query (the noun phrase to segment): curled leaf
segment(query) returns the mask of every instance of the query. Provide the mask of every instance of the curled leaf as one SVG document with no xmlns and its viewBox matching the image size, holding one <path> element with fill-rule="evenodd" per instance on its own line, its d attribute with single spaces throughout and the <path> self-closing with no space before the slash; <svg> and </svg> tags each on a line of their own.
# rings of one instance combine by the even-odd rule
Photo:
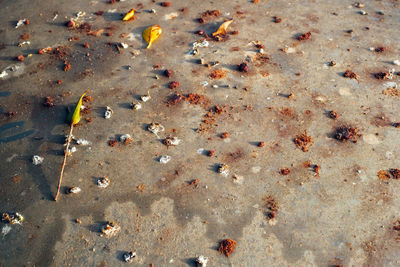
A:
<svg viewBox="0 0 400 267">
<path fill-rule="evenodd" d="M 83 97 L 87 94 L 85 93 L 87 92 L 83 93 L 76 105 L 73 112 L 70 120 L 72 125 L 75 125 L 79 123 L 80 119 L 80 111 L 82 104 Z"/>
<path fill-rule="evenodd" d="M 149 27 L 144 30 L 142 35 L 144 39 L 148 44 L 147 49 L 149 49 L 154 41 L 161 35 L 162 31 L 161 27 L 159 25 L 155 25 Z"/>
<path fill-rule="evenodd" d="M 214 36 L 221 34 L 225 34 L 226 33 L 228 28 L 233 21 L 234 20 L 228 20 L 221 24 L 217 31 L 212 34 Z"/>
<path fill-rule="evenodd" d="M 126 13 L 122 20 L 125 21 L 133 20 L 134 18 L 135 9 L 131 9 L 128 13 Z"/>
</svg>

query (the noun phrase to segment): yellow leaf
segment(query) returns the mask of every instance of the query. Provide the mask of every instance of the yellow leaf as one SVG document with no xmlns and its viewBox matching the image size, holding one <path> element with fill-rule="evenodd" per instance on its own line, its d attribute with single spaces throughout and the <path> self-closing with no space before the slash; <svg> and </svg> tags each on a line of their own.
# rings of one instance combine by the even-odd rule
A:
<svg viewBox="0 0 400 267">
<path fill-rule="evenodd" d="M 82 104 L 83 97 L 84 97 L 86 93 L 87 92 L 83 93 L 76 105 L 72 115 L 71 121 L 72 125 L 76 125 L 80 120 L 80 111 Z"/>
<path fill-rule="evenodd" d="M 234 20 L 228 20 L 221 24 L 221 25 L 216 32 L 215 32 L 211 35 L 215 36 L 219 34 L 224 34 L 226 33 L 229 26 L 233 21 Z"/>
<path fill-rule="evenodd" d="M 134 15 L 135 11 L 136 10 L 132 9 L 127 13 L 126 14 L 123 18 L 122 20 L 124 21 L 128 21 L 134 19 Z"/>
<path fill-rule="evenodd" d="M 161 35 L 162 31 L 161 27 L 159 25 L 155 25 L 149 27 L 144 30 L 142 35 L 144 39 L 148 44 L 147 49 L 149 49 L 154 41 Z"/>
</svg>

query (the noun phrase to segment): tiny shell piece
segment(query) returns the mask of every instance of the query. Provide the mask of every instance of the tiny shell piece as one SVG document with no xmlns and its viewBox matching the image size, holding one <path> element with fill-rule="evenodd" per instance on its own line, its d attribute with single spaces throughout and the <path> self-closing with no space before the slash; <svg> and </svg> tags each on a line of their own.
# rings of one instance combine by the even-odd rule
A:
<svg viewBox="0 0 400 267">
<path fill-rule="evenodd" d="M 120 43 L 120 46 L 125 49 L 129 47 L 129 45 L 125 43 Z"/>
<path fill-rule="evenodd" d="M 218 169 L 218 173 L 223 174 L 221 175 L 227 176 L 229 173 L 229 166 L 225 164 L 220 164 L 220 165 Z"/>
<path fill-rule="evenodd" d="M 151 99 L 151 97 L 149 91 L 148 91 L 147 95 L 141 96 L 141 100 L 144 102 L 146 102 Z"/>
<path fill-rule="evenodd" d="M 139 103 L 133 104 L 135 103 L 131 103 L 131 105 L 130 105 L 132 109 L 137 110 L 141 109 L 142 108 L 142 104 L 138 102 Z"/>
<path fill-rule="evenodd" d="M 131 143 L 133 140 L 133 139 L 130 134 L 123 134 L 125 135 L 121 135 L 120 140 L 122 143 L 127 144 Z"/>
<path fill-rule="evenodd" d="M 121 229 L 119 225 L 118 225 L 114 222 L 108 221 L 106 225 L 104 225 L 101 231 L 102 232 L 102 236 L 104 236 L 108 238 L 113 236 L 117 234 L 120 230 Z"/>
<path fill-rule="evenodd" d="M 81 188 L 79 187 L 70 187 L 72 188 L 68 188 L 66 191 L 67 194 L 76 194 L 81 192 Z"/>
<path fill-rule="evenodd" d="M 37 155 L 34 155 L 32 159 L 32 163 L 35 165 L 39 165 L 43 162 L 44 158 Z"/>
<path fill-rule="evenodd" d="M 160 125 L 162 124 L 156 123 L 152 123 L 148 126 L 148 130 L 158 136 L 158 133 L 163 131 L 165 130 L 164 126 Z"/>
<path fill-rule="evenodd" d="M 87 140 L 81 139 L 79 139 L 75 142 L 79 145 L 85 146 L 90 145 L 90 142 Z"/>
<path fill-rule="evenodd" d="M 167 155 L 163 155 L 159 158 L 159 162 L 163 164 L 164 164 L 168 163 L 171 159 L 171 157 Z"/>
<path fill-rule="evenodd" d="M 77 151 L 77 150 L 75 146 L 74 146 L 68 149 L 68 156 L 73 155 L 71 154 Z"/>
<path fill-rule="evenodd" d="M 206 257 L 202 255 L 201 255 L 196 259 L 196 263 L 198 267 L 206 267 L 208 262 L 208 257 Z"/>
<path fill-rule="evenodd" d="M 133 262 L 133 261 L 136 256 L 136 252 L 131 251 L 123 254 L 124 261 L 129 263 Z"/>
<path fill-rule="evenodd" d="M 400 66 L 400 60 L 394 60 L 393 63 L 395 65 Z"/>
<path fill-rule="evenodd" d="M 20 213 L 16 212 L 14 213 L 3 213 L 2 216 L 2 221 L 6 223 L 13 224 L 21 224 L 24 219 L 22 215 Z"/>
<path fill-rule="evenodd" d="M 175 137 L 168 136 L 164 141 L 164 144 L 167 146 L 174 146 L 178 145 L 181 141 L 179 138 Z"/>
<path fill-rule="evenodd" d="M 109 178 L 105 176 L 106 177 L 102 177 L 97 180 L 97 184 L 100 188 L 104 188 L 108 187 L 110 183 L 110 179 Z"/>
<path fill-rule="evenodd" d="M 111 117 L 113 113 L 113 109 L 112 111 L 111 107 L 107 106 L 106 108 L 105 115 L 104 115 L 106 119 L 112 118 Z"/>
</svg>

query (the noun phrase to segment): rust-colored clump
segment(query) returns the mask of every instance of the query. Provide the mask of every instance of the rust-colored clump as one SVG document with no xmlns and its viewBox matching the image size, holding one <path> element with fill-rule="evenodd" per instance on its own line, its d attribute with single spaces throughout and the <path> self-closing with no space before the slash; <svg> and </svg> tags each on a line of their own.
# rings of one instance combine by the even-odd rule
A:
<svg viewBox="0 0 400 267">
<path fill-rule="evenodd" d="M 235 240 L 229 239 L 225 239 L 221 241 L 219 246 L 218 251 L 223 254 L 227 257 L 229 258 L 231 253 L 233 253 L 235 250 L 235 246 L 236 248 L 237 243 Z"/>
<path fill-rule="evenodd" d="M 338 140 L 338 141 L 345 142 L 349 140 L 350 140 L 354 143 L 356 143 L 359 136 L 358 131 L 356 127 L 344 126 L 339 126 L 341 127 L 337 128 L 334 134 L 334 138 Z"/>
<path fill-rule="evenodd" d="M 217 17 L 221 15 L 221 12 L 218 10 L 208 10 L 204 12 L 203 12 L 198 20 L 202 24 L 206 22 L 206 20 L 212 17 Z"/>
<path fill-rule="evenodd" d="M 71 63 L 67 61 L 64 61 L 63 69 L 65 73 L 66 72 L 69 71 L 71 68 Z"/>
<path fill-rule="evenodd" d="M 46 97 L 45 98 L 43 104 L 45 107 L 54 107 L 53 98 L 49 96 L 48 96 Z"/>
<path fill-rule="evenodd" d="M 273 22 L 275 23 L 279 23 L 283 20 L 281 18 L 277 16 L 273 16 Z"/>
<path fill-rule="evenodd" d="M 87 95 L 83 97 L 83 102 L 86 103 L 93 101 L 93 97 L 89 95 Z"/>
<path fill-rule="evenodd" d="M 247 62 L 243 62 L 238 65 L 238 70 L 241 72 L 248 72 L 248 66 Z"/>
<path fill-rule="evenodd" d="M 280 169 L 280 174 L 283 175 L 289 175 L 290 173 L 290 169 L 286 167 L 284 167 Z"/>
<path fill-rule="evenodd" d="M 164 75 L 169 78 L 172 76 L 172 70 L 170 70 L 166 69 L 165 71 L 164 69 Z"/>
<path fill-rule="evenodd" d="M 378 178 L 381 180 L 389 180 L 391 177 L 389 173 L 390 172 L 388 172 L 384 170 L 380 170 L 378 173 Z"/>
<path fill-rule="evenodd" d="M 384 46 L 375 48 L 375 52 L 380 53 L 385 52 L 386 51 L 386 47 L 382 47 Z"/>
<path fill-rule="evenodd" d="M 229 133 L 227 132 L 225 132 L 221 134 L 220 137 L 221 139 L 225 139 L 229 137 Z"/>
<path fill-rule="evenodd" d="M 208 131 L 216 123 L 217 119 L 218 116 L 225 112 L 227 112 L 225 107 L 223 106 L 218 106 L 216 105 L 211 108 L 210 107 L 208 111 L 204 116 L 204 118 L 201 123 L 198 129 L 197 130 L 199 133 Z"/>
<path fill-rule="evenodd" d="M 19 40 L 26 40 L 30 39 L 30 34 L 29 33 L 25 33 L 21 35 L 20 34 Z"/>
<path fill-rule="evenodd" d="M 306 32 L 308 33 L 301 34 L 296 38 L 300 41 L 302 41 L 307 40 L 311 38 L 311 32 Z"/>
<path fill-rule="evenodd" d="M 279 207 L 278 203 L 276 201 L 272 195 L 268 196 L 263 199 L 265 203 L 267 211 L 266 212 L 267 219 L 269 219 L 270 220 L 275 218 L 277 214 Z"/>
<path fill-rule="evenodd" d="M 190 180 L 189 185 L 196 185 L 200 182 L 199 181 L 198 179 L 195 179 L 191 181 Z"/>
<path fill-rule="evenodd" d="M 178 81 L 171 81 L 168 85 L 168 86 L 170 89 L 174 89 L 178 88 L 180 84 L 179 83 Z"/>
<path fill-rule="evenodd" d="M 309 148 L 313 143 L 313 140 L 311 136 L 308 136 L 306 130 L 305 132 L 296 136 L 293 140 L 293 141 L 299 149 L 300 148 L 303 152 L 307 152 Z"/>
<path fill-rule="evenodd" d="M 186 95 L 186 99 L 190 104 L 197 105 L 203 105 L 208 103 L 208 99 L 207 99 L 202 95 L 190 93 L 191 94 Z"/>
<path fill-rule="evenodd" d="M 260 147 L 264 147 L 265 143 L 266 142 L 262 141 L 258 143 L 257 146 Z"/>
<path fill-rule="evenodd" d="M 394 168 L 393 168 L 389 170 L 390 174 L 392 175 L 394 179 L 400 179 L 400 169 Z"/>
<path fill-rule="evenodd" d="M 21 54 L 22 55 L 18 55 L 16 58 L 17 61 L 21 61 L 21 63 L 24 59 L 24 56 Z"/>
<path fill-rule="evenodd" d="M 381 80 L 391 79 L 389 78 L 391 77 L 390 73 L 386 72 L 377 72 L 379 73 L 375 73 L 375 75 L 374 75 L 376 79 Z"/>
<path fill-rule="evenodd" d="M 108 143 L 109 145 L 109 146 L 113 147 L 117 145 L 118 141 L 117 143 L 117 140 L 111 139 L 111 141 L 110 139 Z"/>
<path fill-rule="evenodd" d="M 207 152 L 207 156 L 209 157 L 213 157 L 215 155 L 215 151 L 214 150 L 210 150 Z"/>
<path fill-rule="evenodd" d="M 338 113 L 337 112 L 332 110 L 332 111 L 329 112 L 329 117 L 335 120 L 338 118 Z"/>
<path fill-rule="evenodd" d="M 163 7 L 170 7 L 171 6 L 171 2 L 162 2 L 159 4 Z"/>
<path fill-rule="evenodd" d="M 185 97 L 179 94 L 180 93 L 175 93 L 175 94 L 168 96 L 167 105 L 168 107 L 179 104 L 180 103 L 184 100 L 185 100 Z"/>
<path fill-rule="evenodd" d="M 227 71 L 225 70 L 213 70 L 209 75 L 210 78 L 215 79 L 221 79 L 226 77 Z"/>
<path fill-rule="evenodd" d="M 358 75 L 350 70 L 346 70 L 343 75 L 344 77 L 352 79 L 358 79 Z"/>
</svg>

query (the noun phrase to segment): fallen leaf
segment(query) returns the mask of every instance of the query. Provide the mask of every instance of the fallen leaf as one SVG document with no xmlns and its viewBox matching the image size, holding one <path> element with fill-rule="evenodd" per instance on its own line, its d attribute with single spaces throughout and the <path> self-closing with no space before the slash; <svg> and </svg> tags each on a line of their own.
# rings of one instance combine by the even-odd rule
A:
<svg viewBox="0 0 400 267">
<path fill-rule="evenodd" d="M 149 27 L 144 30 L 142 35 L 144 39 L 148 44 L 147 49 L 149 49 L 154 41 L 161 35 L 162 31 L 161 27 L 159 25 L 155 25 Z"/>
<path fill-rule="evenodd" d="M 74 110 L 72 114 L 71 121 L 72 125 L 75 125 L 79 123 L 80 119 L 80 112 L 82 104 L 83 97 L 87 94 L 85 93 L 87 92 L 83 93 L 76 105 Z"/>
<path fill-rule="evenodd" d="M 218 30 L 211 35 L 215 36 L 220 34 L 224 34 L 226 33 L 228 28 L 233 21 L 234 20 L 228 20 L 221 24 L 221 25 L 218 29 Z"/>
<path fill-rule="evenodd" d="M 127 13 L 126 13 L 122 20 L 125 21 L 133 20 L 134 19 L 134 15 L 135 11 L 136 10 L 132 9 Z"/>
</svg>

